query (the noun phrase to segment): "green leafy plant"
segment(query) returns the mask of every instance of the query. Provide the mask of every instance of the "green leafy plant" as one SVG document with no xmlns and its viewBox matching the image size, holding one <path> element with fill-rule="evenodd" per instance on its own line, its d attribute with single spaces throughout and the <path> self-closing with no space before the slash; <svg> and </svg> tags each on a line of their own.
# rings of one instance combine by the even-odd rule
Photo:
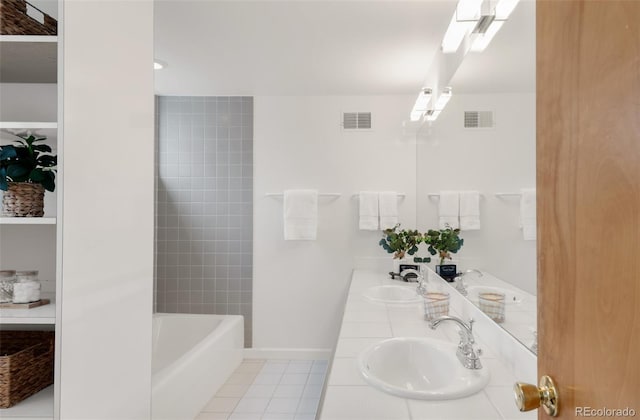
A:
<svg viewBox="0 0 640 420">
<path fill-rule="evenodd" d="M 464 241 L 463 239 L 459 237 L 460 229 L 453 229 L 448 226 L 445 229 L 435 230 L 430 229 L 424 237 L 424 241 L 428 246 L 428 250 L 431 255 L 438 255 L 440 259 L 440 265 L 443 265 L 445 259 L 451 259 L 451 253 L 457 253 L 463 245 Z"/>
<path fill-rule="evenodd" d="M 55 177 L 57 162 L 57 157 L 51 154 L 52 150 L 48 145 L 39 143 L 47 139 L 44 137 L 36 137 L 28 133 L 24 135 L 16 134 L 20 139 L 14 144 L 0 147 L 0 190 L 7 191 L 10 182 L 26 182 L 36 184 L 40 184 L 48 191 L 54 192 L 55 186 Z"/>
<path fill-rule="evenodd" d="M 422 242 L 424 238 L 423 235 L 416 230 L 410 230 L 400 229 L 400 224 L 398 224 L 392 228 L 384 230 L 383 233 L 384 237 L 379 241 L 379 245 L 389 253 L 394 253 L 394 259 L 400 259 L 404 258 L 406 254 L 413 255 L 418 251 L 418 244 Z"/>
</svg>

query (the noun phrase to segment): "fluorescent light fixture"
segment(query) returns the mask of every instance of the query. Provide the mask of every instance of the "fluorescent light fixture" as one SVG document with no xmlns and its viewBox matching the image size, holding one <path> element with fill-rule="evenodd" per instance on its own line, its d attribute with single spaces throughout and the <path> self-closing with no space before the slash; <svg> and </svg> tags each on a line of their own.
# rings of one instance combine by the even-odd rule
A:
<svg viewBox="0 0 640 420">
<path fill-rule="evenodd" d="M 457 5 L 456 9 L 445 34 L 442 43 L 442 51 L 445 53 L 455 53 L 459 47 L 466 34 L 473 30 L 480 15 L 480 8 L 483 0 L 460 0 Z"/>
<path fill-rule="evenodd" d="M 450 87 L 446 87 L 438 98 L 435 104 L 434 109 L 428 111 L 425 117 L 427 121 L 435 121 L 446 106 L 450 99 L 452 95 L 452 90 Z"/>
<path fill-rule="evenodd" d="M 429 103 L 431 99 L 432 94 L 432 90 L 428 88 L 423 88 L 417 98 L 413 108 L 410 115 L 410 121 L 419 121 L 426 112 L 427 112 Z"/>
<path fill-rule="evenodd" d="M 164 68 L 165 66 L 166 68 L 166 64 L 160 61 L 156 60 L 155 62 L 154 60 L 154 70 L 159 70 Z"/>
<path fill-rule="evenodd" d="M 490 25 L 487 30 L 483 33 L 479 33 L 475 34 L 475 38 L 472 43 L 470 50 L 474 52 L 481 52 L 485 50 L 485 49 L 502 26 L 505 21 L 494 20 Z"/>
</svg>

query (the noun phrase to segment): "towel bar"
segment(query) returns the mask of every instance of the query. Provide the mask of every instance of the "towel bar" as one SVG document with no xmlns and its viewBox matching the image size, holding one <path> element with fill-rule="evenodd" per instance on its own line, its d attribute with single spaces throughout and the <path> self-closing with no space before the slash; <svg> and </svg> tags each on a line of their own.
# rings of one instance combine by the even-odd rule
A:
<svg viewBox="0 0 640 420">
<path fill-rule="evenodd" d="M 343 194 L 339 193 L 318 193 L 318 196 L 338 197 L 339 197 Z M 284 195 L 284 193 L 265 193 L 265 196 L 268 197 L 283 197 Z"/>
<path fill-rule="evenodd" d="M 403 198 L 406 197 L 406 193 L 397 193 L 397 195 L 399 198 Z M 359 193 L 354 193 L 352 196 L 352 198 L 359 198 Z"/>
</svg>

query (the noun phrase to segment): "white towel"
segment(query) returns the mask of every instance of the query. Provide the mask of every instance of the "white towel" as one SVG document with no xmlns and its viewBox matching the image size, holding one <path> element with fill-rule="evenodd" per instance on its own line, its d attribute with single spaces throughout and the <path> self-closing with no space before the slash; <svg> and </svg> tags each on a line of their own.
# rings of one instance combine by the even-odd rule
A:
<svg viewBox="0 0 640 420">
<path fill-rule="evenodd" d="M 315 240 L 317 236 L 318 195 L 317 190 L 284 190 L 284 240 Z"/>
<path fill-rule="evenodd" d="M 448 226 L 454 229 L 459 228 L 459 193 L 456 191 L 441 191 L 439 195 L 439 226 L 441 230 Z"/>
<path fill-rule="evenodd" d="M 359 230 L 379 230 L 379 213 L 378 192 L 362 191 L 359 194 Z"/>
<path fill-rule="evenodd" d="M 459 200 L 460 230 L 480 230 L 480 206 L 479 208 L 480 195 L 478 191 L 460 191 Z"/>
<path fill-rule="evenodd" d="M 397 192 L 393 191 L 385 191 L 379 193 L 379 207 L 380 225 L 380 229 L 390 229 L 398 224 L 398 205 L 397 207 L 398 197 Z"/>
<path fill-rule="evenodd" d="M 523 236 L 524 240 L 536 240 L 536 189 L 531 188 L 531 189 L 521 189 L 520 210 L 520 224 L 523 231 Z"/>
</svg>

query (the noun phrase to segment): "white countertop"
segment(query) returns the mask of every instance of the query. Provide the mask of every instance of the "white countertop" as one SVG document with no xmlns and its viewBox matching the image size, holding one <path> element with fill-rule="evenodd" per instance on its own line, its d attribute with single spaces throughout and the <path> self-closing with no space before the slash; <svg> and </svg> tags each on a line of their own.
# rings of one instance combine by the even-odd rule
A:
<svg viewBox="0 0 640 420">
<path fill-rule="evenodd" d="M 414 289 L 417 284 L 388 279 L 386 274 L 370 271 L 356 270 L 353 274 L 336 349 L 332 362 L 320 415 L 320 420 L 371 420 L 375 419 L 404 420 L 435 419 L 439 420 L 458 419 L 471 420 L 475 419 L 488 420 L 498 419 L 531 420 L 538 418 L 536 412 L 521 413 L 515 408 L 512 388 L 517 378 L 486 344 L 485 346 L 476 329 L 476 342 L 484 352 L 481 358 L 483 365 L 490 370 L 491 380 L 485 389 L 474 395 L 460 399 L 441 401 L 428 401 L 408 399 L 392 396 L 369 386 L 360 375 L 356 362 L 358 354 L 368 346 L 388 338 L 405 336 L 438 338 L 451 343 L 458 343 L 457 327 L 452 323 L 440 325 L 437 330 L 431 330 L 424 318 L 423 303 L 403 305 L 374 303 L 363 297 L 362 292 L 372 286 L 392 284 L 401 285 Z M 439 278 L 431 279 L 430 289 L 439 288 L 449 291 L 449 286 Z M 452 308 L 450 315 L 459 315 Z"/>
</svg>

